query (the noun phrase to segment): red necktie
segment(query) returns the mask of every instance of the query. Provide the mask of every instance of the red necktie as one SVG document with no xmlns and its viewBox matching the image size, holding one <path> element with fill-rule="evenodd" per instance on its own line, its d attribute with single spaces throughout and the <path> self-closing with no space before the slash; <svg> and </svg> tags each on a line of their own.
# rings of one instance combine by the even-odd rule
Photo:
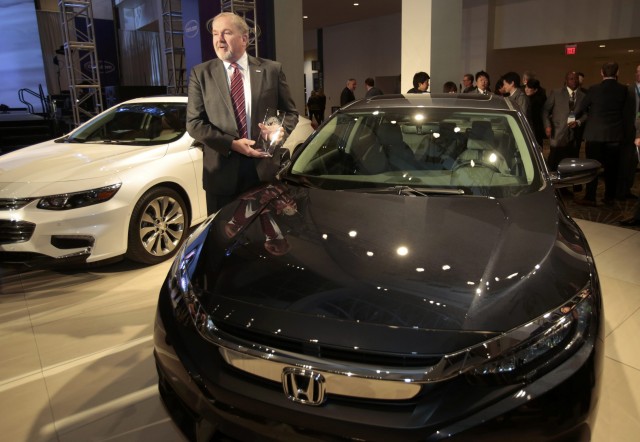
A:
<svg viewBox="0 0 640 442">
<path fill-rule="evenodd" d="M 244 91 L 243 80 L 237 63 L 232 63 L 231 66 L 234 69 L 231 78 L 231 95 L 235 118 L 237 123 L 240 138 L 247 138 L 247 128 L 246 113 Z"/>
</svg>

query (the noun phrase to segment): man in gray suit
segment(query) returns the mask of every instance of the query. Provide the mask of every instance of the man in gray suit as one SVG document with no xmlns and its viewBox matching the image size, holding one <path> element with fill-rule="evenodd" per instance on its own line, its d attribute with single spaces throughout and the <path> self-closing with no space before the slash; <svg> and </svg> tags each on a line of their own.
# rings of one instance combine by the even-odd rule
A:
<svg viewBox="0 0 640 442">
<path fill-rule="evenodd" d="M 565 86 L 552 91 L 547 99 L 543 108 L 543 121 L 546 136 L 550 139 L 550 151 L 547 162 L 549 169 L 555 172 L 560 161 L 565 158 L 579 158 L 580 147 L 582 138 L 582 126 L 588 117 L 586 113 L 578 119 L 575 118 L 575 110 L 582 102 L 585 95 L 583 91 L 578 88 L 578 76 L 576 72 L 567 72 L 565 79 Z"/>
<path fill-rule="evenodd" d="M 268 136 L 268 130 L 262 122 L 268 108 L 285 112 L 284 129 L 288 135 L 298 122 L 298 113 L 280 63 L 250 56 L 246 52 L 249 40 L 249 28 L 244 19 L 234 13 L 222 12 L 212 19 L 211 29 L 214 49 L 218 58 L 199 64 L 192 69 L 189 82 L 187 114 L 187 130 L 192 137 L 203 145 L 203 186 L 206 192 L 208 215 L 213 213 L 245 191 L 258 184 L 272 179 L 275 168 L 271 165 L 278 158 L 271 158 L 263 151 L 255 147 L 255 139 Z M 232 98 L 232 84 L 236 84 Z"/>
</svg>

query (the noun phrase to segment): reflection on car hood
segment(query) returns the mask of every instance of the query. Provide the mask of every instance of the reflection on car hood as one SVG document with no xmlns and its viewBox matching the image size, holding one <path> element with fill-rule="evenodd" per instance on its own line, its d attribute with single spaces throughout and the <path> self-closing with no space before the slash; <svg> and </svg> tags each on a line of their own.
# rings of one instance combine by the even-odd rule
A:
<svg viewBox="0 0 640 442">
<path fill-rule="evenodd" d="M 469 340 L 455 344 L 457 348 L 516 327 L 560 305 L 585 285 L 589 278 L 590 260 L 581 231 L 558 209 L 552 189 L 508 199 L 458 196 L 414 197 L 317 190 L 279 185 L 266 187 L 246 194 L 218 214 L 211 227 L 200 258 L 200 273 L 208 276 L 195 284 L 204 286 L 206 302 L 218 325 L 312 340 L 352 339 L 357 324 L 358 336 L 368 336 L 372 342 L 393 330 L 403 330 L 415 350 L 417 336 L 442 337 L 441 350 L 449 346 L 443 336 L 468 335 Z M 432 342 L 424 342 L 425 348 L 433 349 Z"/>
<path fill-rule="evenodd" d="M 123 170 L 161 158 L 166 153 L 167 145 L 151 146 L 139 146 L 111 144 L 96 144 L 58 143 L 48 141 L 0 156 L 0 198 L 42 196 L 39 190 L 51 183 L 70 181 L 76 182 L 84 180 L 111 176 Z"/>
</svg>

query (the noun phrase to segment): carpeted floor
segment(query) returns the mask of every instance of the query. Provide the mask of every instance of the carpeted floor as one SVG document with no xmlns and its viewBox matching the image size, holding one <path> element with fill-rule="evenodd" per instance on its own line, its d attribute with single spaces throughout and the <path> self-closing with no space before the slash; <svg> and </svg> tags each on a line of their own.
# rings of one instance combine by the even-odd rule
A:
<svg viewBox="0 0 640 442">
<path fill-rule="evenodd" d="M 602 202 L 604 194 L 604 179 L 600 175 L 597 192 L 597 207 L 582 206 L 575 203 L 575 201 L 584 198 L 584 185 L 582 191 L 575 194 L 563 194 L 562 197 L 566 205 L 567 209 L 572 217 L 605 224 L 618 225 L 619 221 L 632 217 L 638 202 L 637 196 L 640 196 L 640 173 L 636 173 L 634 184 L 631 191 L 637 197 L 623 201 L 615 201 L 613 205 L 606 205 Z M 548 147 L 545 145 L 545 159 L 548 153 Z M 584 157 L 584 144 L 580 156 Z M 640 227 L 627 227 L 636 230 L 640 230 Z"/>
</svg>

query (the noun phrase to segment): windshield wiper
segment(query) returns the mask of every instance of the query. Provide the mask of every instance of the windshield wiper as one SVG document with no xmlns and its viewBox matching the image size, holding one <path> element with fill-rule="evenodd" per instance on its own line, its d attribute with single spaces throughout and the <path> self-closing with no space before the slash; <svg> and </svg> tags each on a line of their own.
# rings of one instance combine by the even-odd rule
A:
<svg viewBox="0 0 640 442">
<path fill-rule="evenodd" d="M 389 187 L 379 188 L 344 189 L 344 190 L 367 193 L 384 193 L 401 195 L 414 196 L 443 195 L 465 195 L 465 190 L 458 188 L 425 187 L 417 187 L 419 188 L 403 185 L 398 185 Z"/>
</svg>

